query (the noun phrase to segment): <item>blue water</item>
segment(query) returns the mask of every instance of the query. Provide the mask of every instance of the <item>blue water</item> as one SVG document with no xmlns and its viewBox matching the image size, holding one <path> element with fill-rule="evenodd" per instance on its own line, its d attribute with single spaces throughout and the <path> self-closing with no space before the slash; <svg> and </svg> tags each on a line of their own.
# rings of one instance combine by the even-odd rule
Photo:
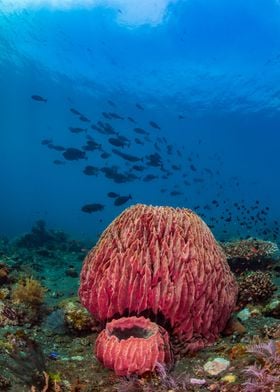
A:
<svg viewBox="0 0 280 392">
<path fill-rule="evenodd" d="M 10 236 L 19 235 L 29 230 L 38 219 L 44 219 L 49 227 L 61 229 L 79 238 L 95 238 L 125 208 L 134 203 L 142 203 L 194 208 L 211 227 L 219 239 L 253 236 L 277 241 L 280 216 L 279 202 L 280 186 L 279 176 L 280 114 L 280 3 L 276 0 L 161 0 L 147 1 L 129 0 L 87 1 L 42 1 L 38 7 L 32 1 L 0 0 L 0 105 L 1 133 L 0 154 L 1 160 L 0 183 L 0 234 Z M 87 160 L 67 161 L 61 153 L 41 144 L 43 139 L 51 139 L 55 145 L 80 148 L 86 144 L 86 133 L 72 134 L 67 127 L 88 128 L 88 132 L 111 156 L 105 160 L 101 158 L 99 150 L 87 152 Z M 86 176 L 82 171 L 87 164 L 101 168 L 117 165 L 120 171 L 136 174 L 140 179 L 119 184 L 107 178 L 102 171 L 96 176 Z M 110 123 L 119 133 L 130 140 L 130 146 L 115 147 L 108 142 L 108 137 L 89 128 L 100 120 Z M 133 164 L 111 152 L 112 148 L 141 157 L 140 164 L 146 167 L 143 172 L 132 171 Z M 164 166 L 170 173 L 167 179 L 160 168 L 147 165 L 147 155 L 159 153 Z M 126 203 L 118 207 L 106 194 L 111 191 L 133 197 Z M 88 214 L 81 211 L 82 206 L 90 203 L 104 203 L 104 210 Z M 149 132 L 149 142 L 134 132 L 133 127 L 140 127 Z M 74 108 L 90 119 L 91 123 L 83 123 L 69 109 Z M 114 112 L 126 118 L 106 120 L 101 112 Z M 149 173 L 158 177 L 148 183 L 142 180 Z M 32 94 L 46 98 L 47 102 L 32 100 Z M 169 156 L 163 137 L 174 149 Z M 160 130 L 150 127 L 151 120 L 160 125 Z M 135 136 L 144 141 L 144 145 L 135 144 Z M 55 165 L 53 160 L 61 160 L 65 164 Z M 128 120 L 127 116 L 134 118 L 137 125 Z M 171 191 L 181 192 L 172 197 Z M 139 103 L 145 110 L 136 108 Z"/>
</svg>

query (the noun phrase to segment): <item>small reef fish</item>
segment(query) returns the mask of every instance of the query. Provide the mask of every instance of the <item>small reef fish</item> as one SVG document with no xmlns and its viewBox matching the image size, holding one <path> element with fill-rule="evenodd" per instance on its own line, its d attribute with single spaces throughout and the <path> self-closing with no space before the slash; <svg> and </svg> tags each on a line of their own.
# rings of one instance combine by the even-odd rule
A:
<svg viewBox="0 0 280 392">
<path fill-rule="evenodd" d="M 75 133 L 87 132 L 87 128 L 73 127 L 69 127 L 70 132 Z"/>
<path fill-rule="evenodd" d="M 82 207 L 81 210 L 86 213 L 90 213 L 97 212 L 103 210 L 105 206 L 103 204 L 97 203 L 93 203 L 91 204 L 87 204 Z"/>
<path fill-rule="evenodd" d="M 109 198 L 114 198 L 119 197 L 119 194 L 118 194 L 114 192 L 108 192 L 107 195 Z"/>
<path fill-rule="evenodd" d="M 130 195 L 126 196 L 119 196 L 115 199 L 114 204 L 115 206 L 119 206 L 124 204 L 130 199 L 132 199 L 132 196 Z"/>
<path fill-rule="evenodd" d="M 67 148 L 63 153 L 63 155 L 65 159 L 73 161 L 74 160 L 86 159 L 86 153 L 83 151 L 76 148 Z"/>
<path fill-rule="evenodd" d="M 41 102 L 45 102 L 46 104 L 47 100 L 47 99 L 39 95 L 32 95 L 31 98 L 36 101 Z"/>
<path fill-rule="evenodd" d="M 151 121 L 149 123 L 151 127 L 152 127 L 156 129 L 160 130 L 162 128 L 156 123 L 157 122 Z"/>
</svg>

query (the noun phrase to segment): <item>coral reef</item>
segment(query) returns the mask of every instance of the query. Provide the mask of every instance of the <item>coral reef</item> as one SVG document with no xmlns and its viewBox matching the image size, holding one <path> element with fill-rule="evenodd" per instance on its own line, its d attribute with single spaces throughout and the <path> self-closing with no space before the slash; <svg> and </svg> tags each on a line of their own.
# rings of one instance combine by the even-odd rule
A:
<svg viewBox="0 0 280 392">
<path fill-rule="evenodd" d="M 239 281 L 239 289 L 238 304 L 245 305 L 249 303 L 256 304 L 263 302 L 269 299 L 272 295 L 275 289 L 275 287 L 271 279 L 271 275 L 268 273 L 260 271 L 251 272 L 241 277 Z"/>
<path fill-rule="evenodd" d="M 156 322 L 170 333 L 175 354 L 181 355 L 198 350 L 208 344 L 213 343 L 225 325 L 235 305 L 237 294 L 237 285 L 228 265 L 224 254 L 206 225 L 192 210 L 167 207 L 155 207 L 138 204 L 127 209 L 109 225 L 96 245 L 85 259 L 81 275 L 81 283 L 79 291 L 82 304 L 91 312 L 96 319 L 104 323 L 125 316 L 142 315 Z"/>
<path fill-rule="evenodd" d="M 8 371 L 18 378 L 21 382 L 31 386 L 40 387 L 44 385 L 44 372 L 46 367 L 44 355 L 38 343 L 28 337 L 24 332 L 19 330 L 16 334 L 8 334 L 7 339 L 5 354 L 1 356 L 0 364 L 3 371 Z"/>
<path fill-rule="evenodd" d="M 245 270 L 252 269 L 250 270 L 259 269 L 265 267 L 270 263 L 272 259 L 279 255 L 279 249 L 276 243 L 271 242 L 253 238 L 250 238 L 245 240 L 238 240 L 230 242 L 220 242 L 220 245 L 224 251 L 226 255 L 229 264 L 232 269 L 236 272 L 241 272 Z"/>
<path fill-rule="evenodd" d="M 9 272 L 7 265 L 1 262 L 0 263 L 0 285 L 2 285 L 2 284 L 7 282 L 8 280 L 8 270 Z"/>
</svg>

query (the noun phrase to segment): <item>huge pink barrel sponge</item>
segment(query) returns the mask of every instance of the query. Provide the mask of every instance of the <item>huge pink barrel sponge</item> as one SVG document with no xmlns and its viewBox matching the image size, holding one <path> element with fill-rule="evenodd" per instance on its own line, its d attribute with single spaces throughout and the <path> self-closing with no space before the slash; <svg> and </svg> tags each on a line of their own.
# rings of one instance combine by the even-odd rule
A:
<svg viewBox="0 0 280 392">
<path fill-rule="evenodd" d="M 96 245 L 87 255 L 82 269 L 79 293 L 81 301 L 93 316 L 104 325 L 122 319 L 119 329 L 109 328 L 96 341 L 96 355 L 106 366 L 115 370 L 117 374 L 128 374 L 132 373 L 143 374 L 141 369 L 154 370 L 157 362 L 164 363 L 170 362 L 172 357 L 171 352 L 181 356 L 189 352 L 193 352 L 209 344 L 213 343 L 225 326 L 234 308 L 237 295 L 237 283 L 227 263 L 225 255 L 206 224 L 192 210 L 167 207 L 157 207 L 138 204 L 127 209 L 111 223 L 103 233 Z M 141 367 L 136 364 L 140 362 L 137 348 L 141 347 L 141 339 L 146 339 L 152 332 L 162 335 L 153 341 L 160 342 L 163 338 L 166 354 L 162 356 L 161 349 L 155 349 L 154 343 L 152 349 L 158 353 L 148 357 L 152 359 L 146 366 L 144 349 Z M 139 319 L 144 316 L 151 324 L 158 323 L 160 330 L 156 331 L 143 328 L 143 333 L 139 333 Z M 123 344 L 122 340 L 129 340 L 129 356 L 127 356 L 128 344 Z M 127 349 L 121 349 L 122 344 Z"/>
</svg>

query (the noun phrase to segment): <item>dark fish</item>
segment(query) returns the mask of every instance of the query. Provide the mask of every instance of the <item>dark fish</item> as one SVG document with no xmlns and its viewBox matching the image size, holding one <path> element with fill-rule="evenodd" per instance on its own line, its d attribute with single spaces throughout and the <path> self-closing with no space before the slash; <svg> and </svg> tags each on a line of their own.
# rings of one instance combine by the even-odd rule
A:
<svg viewBox="0 0 280 392">
<path fill-rule="evenodd" d="M 110 157 L 111 154 L 110 154 L 106 152 L 102 152 L 102 154 L 100 155 L 102 159 L 108 159 L 106 158 Z"/>
<path fill-rule="evenodd" d="M 87 128 L 71 127 L 69 127 L 70 132 L 75 133 L 87 132 Z"/>
<path fill-rule="evenodd" d="M 110 114 L 111 113 L 103 112 L 102 113 L 103 117 L 107 119 L 111 119 L 112 118 Z"/>
<path fill-rule="evenodd" d="M 111 106 L 116 107 L 116 104 L 112 101 L 111 100 L 107 100 L 107 101 Z"/>
<path fill-rule="evenodd" d="M 88 213 L 96 212 L 100 211 L 104 209 L 104 205 L 99 203 L 91 203 L 93 204 L 88 204 L 84 205 L 81 209 L 83 212 Z"/>
<path fill-rule="evenodd" d="M 144 110 L 143 106 L 142 106 L 138 103 L 137 102 L 135 106 L 140 110 Z"/>
<path fill-rule="evenodd" d="M 74 108 L 70 108 L 70 111 L 74 114 L 79 116 L 83 116 L 82 115 L 79 111 Z"/>
<path fill-rule="evenodd" d="M 37 101 L 40 102 L 47 102 L 47 99 L 42 97 L 43 96 L 36 95 L 32 95 L 31 97 L 32 99 Z"/>
<path fill-rule="evenodd" d="M 145 170 L 145 166 L 137 165 L 133 165 L 132 168 L 133 169 L 137 171 L 141 171 Z"/>
<path fill-rule="evenodd" d="M 98 124 L 97 130 L 102 133 L 105 134 L 117 134 L 117 133 L 112 126 L 108 123 L 103 123 L 102 121 L 98 121 L 97 126 Z"/>
<path fill-rule="evenodd" d="M 192 164 L 191 163 L 190 168 L 192 171 L 196 171 L 197 170 L 196 167 Z"/>
<path fill-rule="evenodd" d="M 124 153 L 116 149 L 112 149 L 112 152 L 126 160 L 132 162 L 136 162 L 141 160 L 143 159 L 136 156 Z"/>
<path fill-rule="evenodd" d="M 152 174 L 147 174 L 149 175 L 146 175 L 143 179 L 144 182 L 148 182 L 158 178 L 158 177 Z"/>
<path fill-rule="evenodd" d="M 126 147 L 124 146 L 128 145 L 128 143 L 124 141 L 120 138 L 109 138 L 108 140 L 110 144 L 111 144 L 117 147 Z"/>
<path fill-rule="evenodd" d="M 159 125 L 155 122 L 154 121 L 150 121 L 149 123 L 153 128 L 157 129 L 161 129 Z"/>
<path fill-rule="evenodd" d="M 82 121 L 85 122 L 90 122 L 90 121 L 86 116 L 82 115 L 78 118 Z"/>
<path fill-rule="evenodd" d="M 119 197 L 119 194 L 118 194 L 114 192 L 110 192 L 106 194 L 108 195 L 107 196 L 111 198 L 114 198 Z"/>
<path fill-rule="evenodd" d="M 75 160 L 86 159 L 86 153 L 83 151 L 76 148 L 67 148 L 63 153 L 64 158 L 68 160 Z"/>
<path fill-rule="evenodd" d="M 183 193 L 179 191 L 173 190 L 175 191 L 171 191 L 170 194 L 172 196 L 182 195 Z"/>
<path fill-rule="evenodd" d="M 53 163 L 57 165 L 63 165 L 66 163 L 64 161 L 58 160 L 54 160 Z"/>
<path fill-rule="evenodd" d="M 123 183 L 133 181 L 137 179 L 138 179 L 138 177 L 130 173 L 121 173 L 119 172 L 117 167 L 115 166 L 111 167 L 105 167 L 101 168 L 101 170 L 105 175 L 108 178 L 113 180 L 114 182 L 119 183 Z"/>
<path fill-rule="evenodd" d="M 115 206 L 119 206 L 124 204 L 125 203 L 130 199 L 132 199 L 132 196 L 130 195 L 126 196 L 119 196 L 115 199 L 114 204 Z"/>
<path fill-rule="evenodd" d="M 43 139 L 41 142 L 42 145 L 48 145 L 52 143 L 52 140 L 50 139 Z"/>
<path fill-rule="evenodd" d="M 81 148 L 85 151 L 93 151 L 99 149 L 101 149 L 101 144 L 98 143 L 93 140 L 88 140 L 86 145 Z"/>
<path fill-rule="evenodd" d="M 178 115 L 179 120 L 180 119 L 183 119 L 186 118 L 182 115 Z"/>
<path fill-rule="evenodd" d="M 94 167 L 94 166 L 89 165 L 85 167 L 83 171 L 84 174 L 90 176 L 95 175 L 96 177 L 97 173 L 98 175 L 99 169 L 98 167 Z"/>
<path fill-rule="evenodd" d="M 110 115 L 112 119 L 118 119 L 122 120 L 125 118 L 123 117 L 118 114 L 113 112 L 109 112 L 109 116 Z"/>
<path fill-rule="evenodd" d="M 128 120 L 133 123 L 137 123 L 136 122 L 132 117 L 127 117 Z"/>
<path fill-rule="evenodd" d="M 146 157 L 148 161 L 147 160 L 147 164 L 151 166 L 158 167 L 162 166 L 162 162 L 161 157 L 158 153 L 153 153 L 155 154 L 151 154 L 147 156 Z"/>
<path fill-rule="evenodd" d="M 145 135 L 149 135 L 149 133 L 143 129 L 138 127 L 137 127 L 133 129 L 135 130 L 134 131 L 139 134 Z"/>
<path fill-rule="evenodd" d="M 144 144 L 140 139 L 136 138 L 134 140 L 136 141 L 134 142 L 140 145 L 144 145 Z"/>
<path fill-rule="evenodd" d="M 55 145 L 51 143 L 50 143 L 47 145 L 49 149 L 52 149 L 56 151 L 64 151 L 67 149 L 64 147 L 59 145 Z"/>
</svg>

